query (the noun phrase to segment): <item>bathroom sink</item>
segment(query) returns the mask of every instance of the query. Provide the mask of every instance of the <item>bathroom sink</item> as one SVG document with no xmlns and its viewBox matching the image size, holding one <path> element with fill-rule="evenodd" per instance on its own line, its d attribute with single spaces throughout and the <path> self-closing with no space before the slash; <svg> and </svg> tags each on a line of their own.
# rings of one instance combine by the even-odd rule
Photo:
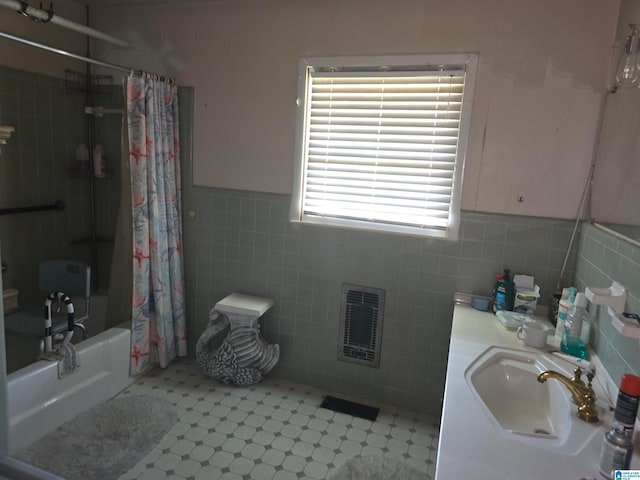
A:
<svg viewBox="0 0 640 480">
<path fill-rule="evenodd" d="M 554 370 L 571 376 L 548 356 L 542 353 L 491 346 L 474 360 L 464 374 L 467 383 L 488 419 L 501 434 L 514 440 L 544 449 L 571 454 L 579 452 L 593 435 L 603 433 L 600 423 L 589 424 L 576 417 L 577 406 L 572 402 L 568 390 L 559 382 L 552 380 L 542 383 L 537 381 L 538 374 L 546 370 Z"/>
</svg>

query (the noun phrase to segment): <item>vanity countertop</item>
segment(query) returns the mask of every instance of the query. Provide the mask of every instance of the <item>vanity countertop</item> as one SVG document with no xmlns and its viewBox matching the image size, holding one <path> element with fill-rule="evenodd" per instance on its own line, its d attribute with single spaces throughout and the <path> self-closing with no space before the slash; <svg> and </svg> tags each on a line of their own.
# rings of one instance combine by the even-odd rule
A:
<svg viewBox="0 0 640 480">
<path fill-rule="evenodd" d="M 543 449 L 523 443 L 498 430 L 490 420 L 465 379 L 465 372 L 477 357 L 491 346 L 538 352 L 545 351 L 526 346 L 516 336 L 515 331 L 506 329 L 492 313 L 481 312 L 464 305 L 455 305 L 448 362 L 436 471 L 436 480 L 454 478 L 472 478 L 476 480 L 493 480 L 501 478 L 517 478 L 521 480 L 598 478 L 605 479 L 597 472 L 603 435 L 610 429 L 612 415 L 605 409 L 601 410 L 601 421 L 592 427 L 600 430 L 577 454 L 571 455 Z M 609 402 L 596 376 L 593 386 L 600 406 Z M 569 363 L 555 356 L 550 356 L 552 362 L 565 369 L 564 373 L 570 375 L 574 367 Z M 557 349 L 557 342 L 551 333 L 548 349 Z M 638 458 L 636 453 L 631 468 L 637 468 Z"/>
</svg>

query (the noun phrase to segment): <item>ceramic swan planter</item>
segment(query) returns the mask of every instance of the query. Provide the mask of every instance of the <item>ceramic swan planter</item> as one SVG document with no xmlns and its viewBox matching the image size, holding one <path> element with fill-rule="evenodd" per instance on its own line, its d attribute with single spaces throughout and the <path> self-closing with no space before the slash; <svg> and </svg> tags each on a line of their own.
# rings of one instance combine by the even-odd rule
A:
<svg viewBox="0 0 640 480">
<path fill-rule="evenodd" d="M 225 384 L 244 385 L 249 385 L 260 382 L 264 376 L 274 367 L 279 358 L 279 345 L 275 344 L 271 345 L 266 342 L 260 333 L 259 324 L 259 318 L 247 315 L 217 312 L 214 307 L 209 314 L 209 323 L 196 343 L 196 360 L 202 371 L 208 375 Z M 216 350 L 212 351 L 211 341 L 228 327 L 229 331 L 222 343 Z"/>
</svg>

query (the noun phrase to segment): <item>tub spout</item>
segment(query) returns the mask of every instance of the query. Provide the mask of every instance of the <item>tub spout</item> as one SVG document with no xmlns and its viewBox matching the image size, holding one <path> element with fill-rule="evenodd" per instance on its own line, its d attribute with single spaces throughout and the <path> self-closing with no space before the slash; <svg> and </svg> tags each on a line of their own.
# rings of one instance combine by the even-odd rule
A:
<svg viewBox="0 0 640 480">
<path fill-rule="evenodd" d="M 599 421 L 595 405 L 595 394 L 592 387 L 593 372 L 587 375 L 588 381 L 587 386 L 581 379 L 582 372 L 579 367 L 574 370 L 574 378 L 569 378 L 556 371 L 548 370 L 541 373 L 537 377 L 539 382 L 544 383 L 549 378 L 555 379 L 562 383 L 570 392 L 574 403 L 578 404 L 578 409 L 577 416 L 582 420 L 589 423 L 594 423 Z"/>
</svg>

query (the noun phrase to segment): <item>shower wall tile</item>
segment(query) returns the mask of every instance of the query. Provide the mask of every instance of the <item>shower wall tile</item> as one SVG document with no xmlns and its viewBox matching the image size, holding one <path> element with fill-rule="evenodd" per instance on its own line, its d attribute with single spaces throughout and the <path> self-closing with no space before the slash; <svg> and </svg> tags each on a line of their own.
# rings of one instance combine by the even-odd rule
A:
<svg viewBox="0 0 640 480">
<path fill-rule="evenodd" d="M 9 267 L 3 278 L 4 287 L 20 289 L 20 301 L 25 302 L 42 300 L 37 288 L 37 265 L 53 251 L 60 254 L 62 258 L 86 259 L 75 256 L 70 247 L 68 234 L 60 235 L 59 227 L 66 224 L 70 216 L 76 217 L 78 209 L 74 207 L 72 199 L 81 193 L 81 188 L 65 177 L 63 185 L 57 174 L 58 169 L 66 173 L 68 162 L 67 152 L 72 149 L 68 139 L 55 136 L 53 126 L 63 125 L 72 114 L 70 94 L 64 91 L 56 97 L 56 111 L 52 114 L 52 85 L 63 87 L 63 81 L 0 67 L 0 123 L 13 125 L 16 129 L 7 145 L 3 145 L 0 162 L 0 207 L 5 208 L 54 203 L 59 198 L 68 205 L 64 212 L 43 212 L 0 216 L 0 242 L 3 247 L 3 259 Z M 85 117 L 81 110 L 75 112 L 75 122 L 80 123 Z M 86 128 L 80 132 L 86 134 Z"/>
<path fill-rule="evenodd" d="M 0 216 L 0 243 L 3 249 L 3 261 L 7 263 L 8 269 L 3 276 L 4 288 L 18 288 L 21 303 L 41 302 L 42 296 L 37 287 L 37 271 L 39 263 L 44 259 L 61 258 L 90 262 L 91 251 L 89 245 L 71 243 L 89 236 L 91 212 L 89 182 L 84 178 L 72 178 L 68 170 L 75 160 L 75 151 L 78 144 L 87 143 L 88 131 L 88 118 L 84 111 L 87 100 L 85 92 L 66 88 L 64 80 L 0 67 L 0 123 L 14 125 L 15 131 L 0 153 L 0 209 L 53 203 L 61 199 L 66 205 L 65 211 L 50 211 Z M 95 182 L 98 236 L 113 237 L 120 194 L 119 168 L 121 116 L 105 117 L 96 122 L 96 140 L 104 145 L 114 161 L 110 162 L 111 178 Z M 111 245 L 105 242 L 98 247 L 99 289 L 107 289 L 111 258 Z M 121 87 L 112 87 L 108 95 L 101 95 L 91 101 L 108 108 L 120 108 L 122 104 Z"/>
<path fill-rule="evenodd" d="M 619 281 L 629 290 L 625 311 L 640 312 L 640 248 L 635 244 L 601 229 L 591 224 L 583 224 L 581 228 L 575 274 L 576 286 L 582 291 L 586 286 L 598 288 L 609 287 L 613 281 Z M 591 304 L 590 310 L 594 317 L 591 342 L 595 351 L 602 360 L 609 374 L 616 382 L 625 372 L 640 375 L 640 346 L 637 340 L 624 337 L 612 326 L 610 317 L 605 308 Z"/>
</svg>

